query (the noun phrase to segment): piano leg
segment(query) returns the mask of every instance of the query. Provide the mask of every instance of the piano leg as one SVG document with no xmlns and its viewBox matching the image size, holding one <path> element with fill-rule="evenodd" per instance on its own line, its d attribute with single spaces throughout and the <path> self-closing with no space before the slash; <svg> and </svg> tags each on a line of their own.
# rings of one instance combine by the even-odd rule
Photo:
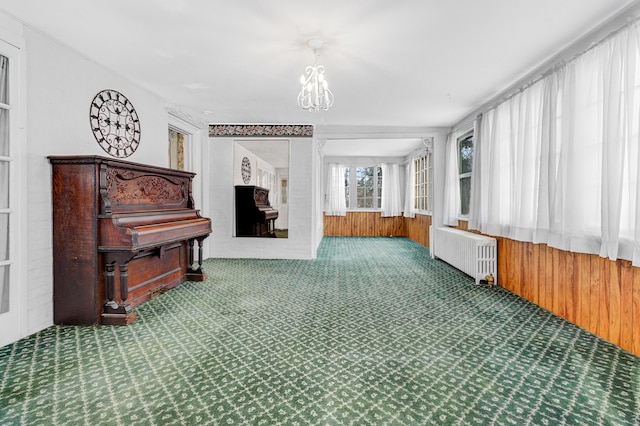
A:
<svg viewBox="0 0 640 426">
<path fill-rule="evenodd" d="M 106 287 L 107 305 L 113 305 L 117 306 L 117 303 L 114 301 L 115 297 L 115 268 L 116 262 L 105 263 Z"/>
<path fill-rule="evenodd" d="M 189 240 L 189 253 L 188 257 L 189 261 L 187 276 L 187 279 L 191 281 L 202 281 L 206 280 L 207 276 L 202 267 L 203 261 L 203 242 L 204 238 L 197 238 L 198 244 L 198 265 L 197 269 L 194 269 L 193 265 L 193 258 L 194 240 Z"/>
<path fill-rule="evenodd" d="M 120 271 L 120 296 L 123 302 L 127 299 L 128 295 L 128 262 L 123 264 L 119 265 Z"/>
<path fill-rule="evenodd" d="M 126 300 L 128 296 L 128 263 L 135 255 L 135 253 L 114 253 L 110 254 L 105 254 L 106 294 L 107 300 L 103 308 L 103 312 L 101 316 L 101 322 L 104 324 L 119 325 L 126 325 L 134 321 L 137 315 Z M 119 265 L 120 275 L 120 296 L 121 302 L 117 303 L 115 299 L 115 266 Z"/>
<path fill-rule="evenodd" d="M 267 236 L 272 237 L 276 237 L 275 230 L 275 219 L 269 219 L 267 222 Z"/>
</svg>

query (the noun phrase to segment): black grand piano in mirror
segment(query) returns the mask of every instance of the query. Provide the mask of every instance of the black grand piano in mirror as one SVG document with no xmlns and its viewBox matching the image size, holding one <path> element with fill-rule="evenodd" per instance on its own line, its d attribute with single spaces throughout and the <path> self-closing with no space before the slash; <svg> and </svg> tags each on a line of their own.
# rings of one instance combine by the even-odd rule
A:
<svg viewBox="0 0 640 426">
<path fill-rule="evenodd" d="M 271 206 L 269 200 L 269 189 L 247 185 L 247 186 L 235 186 L 236 212 L 236 237 L 275 237 L 275 221 L 278 217 L 278 211 Z"/>
</svg>

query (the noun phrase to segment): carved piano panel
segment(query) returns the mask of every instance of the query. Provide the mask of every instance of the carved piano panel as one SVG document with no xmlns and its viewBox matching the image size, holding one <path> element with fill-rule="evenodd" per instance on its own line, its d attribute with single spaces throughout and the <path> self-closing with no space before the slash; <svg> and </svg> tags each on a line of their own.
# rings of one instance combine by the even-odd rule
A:
<svg viewBox="0 0 640 426">
<path fill-rule="evenodd" d="M 269 190 L 255 186 L 236 186 L 236 237 L 275 237 L 274 228 L 275 221 L 278 216 L 278 211 L 272 207 L 269 202 Z"/>
<path fill-rule="evenodd" d="M 136 319 L 135 307 L 147 300 L 187 280 L 204 280 L 206 276 L 202 268 L 202 242 L 211 232 L 211 220 L 202 217 L 194 207 L 192 192 L 193 173 L 169 169 L 95 156 L 75 156 L 71 157 L 49 157 L 52 168 L 53 232 L 54 266 L 54 323 L 59 324 L 128 324 Z M 194 250 L 197 246 L 198 254 L 197 268 L 194 268 Z"/>
</svg>

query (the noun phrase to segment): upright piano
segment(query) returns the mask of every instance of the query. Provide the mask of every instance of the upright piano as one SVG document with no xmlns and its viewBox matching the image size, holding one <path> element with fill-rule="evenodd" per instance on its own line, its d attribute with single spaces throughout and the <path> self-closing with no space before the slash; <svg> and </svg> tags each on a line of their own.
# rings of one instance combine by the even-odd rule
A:
<svg viewBox="0 0 640 426">
<path fill-rule="evenodd" d="M 269 200 L 269 190 L 260 186 L 235 186 L 236 208 L 236 237 L 275 237 L 275 221 L 278 217 L 278 211 L 271 206 Z"/>
<path fill-rule="evenodd" d="M 193 173 L 97 156 L 49 156 L 52 168 L 53 259 L 54 291 L 54 323 L 79 325 L 110 324 L 127 325 L 136 319 L 135 307 L 187 280 L 202 281 L 207 278 L 202 266 L 202 242 L 211 232 L 211 220 L 202 216 L 195 208 L 192 192 Z M 195 249 L 199 255 L 195 263 Z"/>
</svg>

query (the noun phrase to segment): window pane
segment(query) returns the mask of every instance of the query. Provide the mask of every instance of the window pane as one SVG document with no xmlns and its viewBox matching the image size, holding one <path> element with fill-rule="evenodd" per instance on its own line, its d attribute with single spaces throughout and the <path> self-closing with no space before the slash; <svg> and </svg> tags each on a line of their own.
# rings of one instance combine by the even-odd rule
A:
<svg viewBox="0 0 640 426">
<path fill-rule="evenodd" d="M 471 177 L 465 177 L 460 179 L 460 185 L 461 207 L 461 215 L 469 215 L 470 193 L 470 189 Z"/>
<path fill-rule="evenodd" d="M 459 156 L 460 174 L 470 173 L 472 169 L 473 153 L 473 136 L 469 136 L 459 141 Z"/>
<path fill-rule="evenodd" d="M 358 167 L 356 170 L 356 178 L 358 182 L 358 186 L 372 186 L 373 184 L 372 180 L 373 176 L 373 167 Z"/>
<path fill-rule="evenodd" d="M 346 208 L 350 208 L 350 168 L 346 166 L 345 171 L 345 190 L 346 204 Z"/>
<path fill-rule="evenodd" d="M 10 166 L 9 162 L 4 161 L 0 161 L 0 209 L 5 209 L 9 208 L 9 170 Z"/>
<path fill-rule="evenodd" d="M 375 206 L 377 208 L 381 208 L 381 204 L 382 184 L 382 170 L 380 167 L 376 167 L 377 175 L 377 194 Z"/>
<path fill-rule="evenodd" d="M 0 156 L 5 156 L 5 157 L 10 155 L 9 148 L 9 116 L 10 112 L 5 109 L 0 109 Z"/>
<path fill-rule="evenodd" d="M 4 261 L 9 259 L 9 213 L 0 213 L 0 261 Z"/>
<path fill-rule="evenodd" d="M 0 266 L 0 314 L 5 313 L 9 311 L 9 271 L 10 265 Z"/>
<path fill-rule="evenodd" d="M 9 60 L 6 56 L 0 55 L 0 103 L 9 104 L 9 69 Z"/>
</svg>

